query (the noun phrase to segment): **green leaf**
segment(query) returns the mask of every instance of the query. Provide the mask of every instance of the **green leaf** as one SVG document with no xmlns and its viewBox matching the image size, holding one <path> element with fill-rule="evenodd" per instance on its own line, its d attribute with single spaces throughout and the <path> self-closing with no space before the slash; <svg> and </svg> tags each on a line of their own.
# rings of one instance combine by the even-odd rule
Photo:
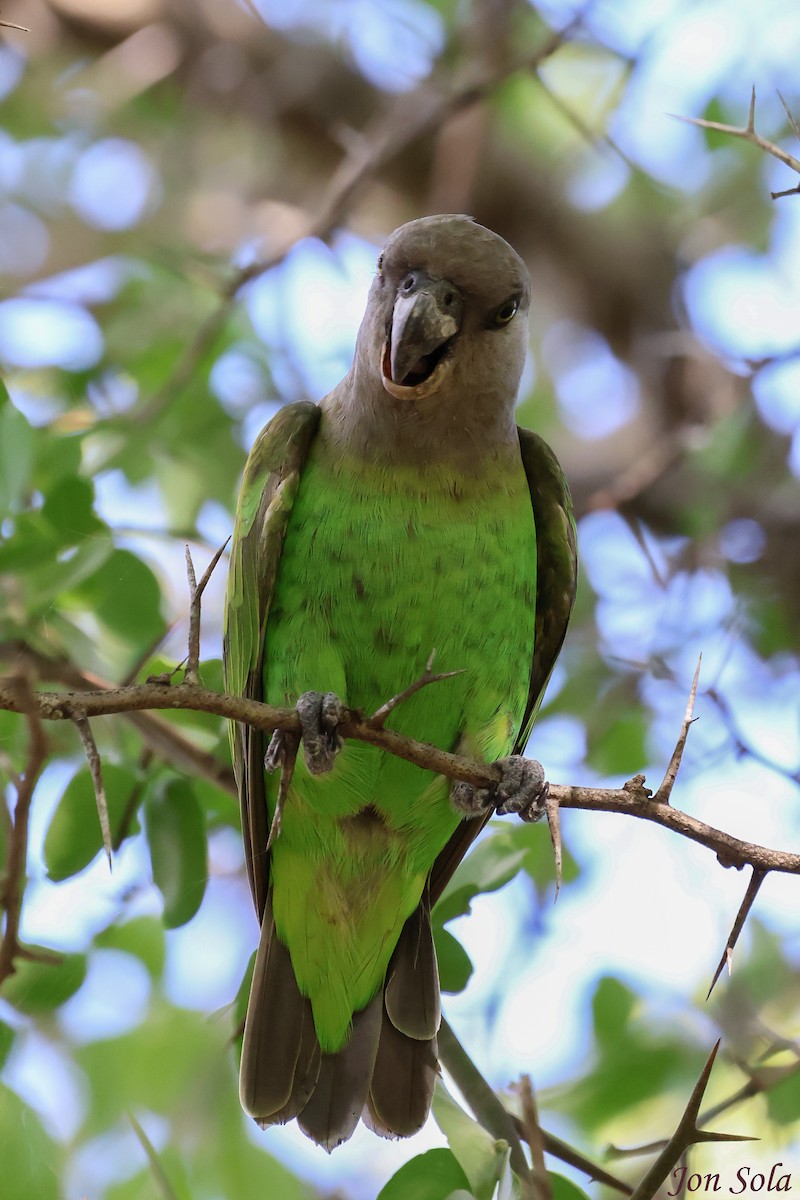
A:
<svg viewBox="0 0 800 1200">
<path fill-rule="evenodd" d="M 7 394 L 3 388 L 5 402 L 0 407 L 0 519 L 16 507 L 28 487 L 34 459 L 35 432 L 25 418 L 7 399 Z"/>
<path fill-rule="evenodd" d="M 107 528 L 94 512 L 94 487 L 89 481 L 73 476 L 67 476 L 56 483 L 45 497 L 42 512 L 63 542 L 70 545 L 92 534 L 103 531 Z"/>
<path fill-rule="evenodd" d="M 468 1191 L 470 1182 L 450 1149 L 437 1148 L 414 1157 L 396 1172 L 379 1193 L 377 1200 L 448 1200 L 454 1191 L 460 1189 Z"/>
<path fill-rule="evenodd" d="M 555 880 L 555 870 L 551 844 L 546 824 L 511 823 L 506 821 L 491 824 L 489 832 L 470 853 L 458 869 L 434 909 L 434 925 L 438 926 L 470 911 L 471 901 L 479 894 L 491 892 L 503 886 L 521 870 L 525 870 L 540 888 Z M 564 849 L 563 879 L 568 882 L 578 877 L 578 867 L 574 858 Z"/>
<path fill-rule="evenodd" d="M 161 613 L 161 595 L 159 583 L 150 568 L 133 553 L 125 549 L 114 549 L 98 569 L 76 589 L 75 596 L 110 630 L 129 640 L 145 645 L 163 630 L 164 622 Z"/>
<path fill-rule="evenodd" d="M 771 1119 L 781 1125 L 788 1125 L 800 1119 L 800 1079 L 796 1071 L 780 1083 L 768 1089 L 766 1095 L 768 1111 Z"/>
<path fill-rule="evenodd" d="M 58 1200 L 62 1193 L 59 1185 L 61 1152 L 47 1135 L 36 1113 L 21 1101 L 17 1095 L 0 1084 L 0 1145 L 2 1149 L 2 1200 Z"/>
<path fill-rule="evenodd" d="M 450 932 L 442 927 L 435 927 L 434 932 L 434 939 L 438 964 L 441 991 L 452 993 L 457 993 L 464 990 L 474 969 L 471 960 L 461 944 Z"/>
<path fill-rule="evenodd" d="M 553 1172 L 548 1172 L 553 1200 L 589 1200 L 587 1194 L 583 1191 L 573 1182 L 560 1174 Z"/>
<path fill-rule="evenodd" d="M 95 945 L 99 948 L 121 950 L 140 959 L 153 979 L 159 979 L 163 973 L 166 956 L 166 949 L 162 922 L 152 917 L 143 916 L 134 918 L 122 924 L 114 924 L 99 933 L 95 938 Z"/>
<path fill-rule="evenodd" d="M 13 1044 L 15 1035 L 14 1030 L 4 1022 L 0 1021 L 0 1068 L 1 1070 L 9 1054 Z"/>
<path fill-rule="evenodd" d="M 147 838 L 150 851 L 154 880 L 164 899 L 163 923 L 168 928 L 175 928 L 188 922 L 199 909 L 205 890 L 207 875 L 207 840 L 204 816 L 190 784 L 185 780 L 177 777 L 161 778 L 148 790 L 144 806 Z"/>
<path fill-rule="evenodd" d="M 45 838 L 44 855 L 48 876 L 52 881 L 60 881 L 76 874 L 85 868 L 102 848 L 102 838 L 95 795 L 90 773 L 87 766 L 78 771 L 69 782 L 53 815 Z M 136 777 L 131 771 L 113 763 L 103 763 L 103 777 L 107 801 L 112 840 L 116 844 L 121 826 L 138 784 Z M 138 824 L 132 820 L 128 823 L 126 837 L 138 831 Z"/>
<path fill-rule="evenodd" d="M 590 729 L 587 762 L 602 774 L 607 776 L 624 775 L 629 777 L 642 769 L 648 762 L 646 746 L 647 724 L 642 708 L 623 710 L 613 707 L 603 716 L 599 716 L 597 726 Z"/>
<path fill-rule="evenodd" d="M 81 954 L 67 954 L 55 963 L 16 959 L 14 974 L 5 980 L 0 991 L 2 998 L 27 1015 L 40 1016 L 50 1012 L 64 1003 L 81 987 L 86 975 L 86 956 Z M 53 954 L 39 946 L 27 946 L 29 950 Z"/>
<path fill-rule="evenodd" d="M 510 1150 L 508 1143 L 501 1139 L 495 1139 L 463 1110 L 449 1094 L 440 1080 L 434 1093 L 433 1108 L 434 1118 L 447 1139 L 450 1148 L 469 1181 L 469 1185 L 477 1200 L 493 1200 L 497 1184 L 506 1184 L 509 1170 Z"/>
<path fill-rule="evenodd" d="M 592 1007 L 595 1036 L 599 1045 L 616 1046 L 623 1035 L 635 1008 L 636 997 L 634 992 L 615 977 L 604 977 L 598 982 L 592 1001 Z"/>
<path fill-rule="evenodd" d="M 455 917 L 469 912 L 471 902 L 476 895 L 497 890 L 510 880 L 523 867 L 527 848 L 517 845 L 510 845 L 502 830 L 485 837 L 460 865 L 445 889 L 434 910 L 434 917 L 437 924 L 443 924 Z"/>
</svg>

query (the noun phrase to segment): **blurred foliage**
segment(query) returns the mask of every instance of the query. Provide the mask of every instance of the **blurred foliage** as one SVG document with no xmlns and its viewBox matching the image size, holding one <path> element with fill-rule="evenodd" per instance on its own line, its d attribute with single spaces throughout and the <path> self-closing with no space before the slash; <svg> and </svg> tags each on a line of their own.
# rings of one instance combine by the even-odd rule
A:
<svg viewBox="0 0 800 1200">
<path fill-rule="evenodd" d="M 683 128 L 687 185 L 635 130 L 643 77 L 657 70 L 658 38 L 643 38 L 633 54 L 589 13 L 582 28 L 536 71 L 507 71 L 568 14 L 511 0 L 273 3 L 42 0 L 4 7 L 3 17 L 30 27 L 0 45 L 0 279 L 0 626 L 0 662 L 53 686 L 78 687 L 172 671 L 185 642 L 184 540 L 208 557 L 227 534 L 246 447 L 278 405 L 330 387 L 347 364 L 335 299 L 317 320 L 312 300 L 291 290 L 296 254 L 229 299 L 237 269 L 282 251 L 309 229 L 348 153 L 355 162 L 382 119 L 399 135 L 434 98 L 471 75 L 497 77 L 479 102 L 408 138 L 366 172 L 334 222 L 329 252 L 313 242 L 316 268 L 346 275 L 358 253 L 403 221 L 429 211 L 467 211 L 508 238 L 529 262 L 534 280 L 530 374 L 519 415 L 552 442 L 567 469 L 580 518 L 584 572 L 573 626 L 534 740 L 564 721 L 585 750 L 563 751 L 575 782 L 625 777 L 666 760 L 698 649 L 706 650 L 719 703 L 708 705 L 681 777 L 748 756 L 793 790 L 797 830 L 797 764 L 770 759 L 738 698 L 779 723 L 798 680 L 800 489 L 786 462 L 800 419 L 787 373 L 800 342 L 732 344 L 693 297 L 701 272 L 731 246 L 769 255 L 778 218 L 767 194 L 771 168 L 751 147 Z M 4 1198 L 137 1200 L 155 1195 L 154 1166 L 127 1116 L 133 1112 L 175 1197 L 292 1200 L 320 1193 L 256 1142 L 238 1104 L 233 1050 L 244 994 L 211 1020 L 170 998 L 168 930 L 191 926 L 212 883 L 242 872 L 228 852 L 239 819 L 226 784 L 227 732 L 206 714 L 166 713 L 149 723 L 131 718 L 95 721 L 122 884 L 112 875 L 110 905 L 81 920 L 68 887 L 97 879 L 101 839 L 91 783 L 74 729 L 47 727 L 52 764 L 36 792 L 47 829 L 30 854 L 31 895 L 66 889 L 52 946 L 32 945 L 0 992 L 0 1141 Z M 755 924 L 751 952 L 709 1009 L 690 996 L 676 1015 L 614 977 L 596 983 L 582 1069 L 538 1096 L 542 1119 L 595 1158 L 607 1142 L 638 1144 L 669 1134 L 718 1030 L 730 1052 L 714 1071 L 712 1104 L 733 1096 L 760 1062 L 781 1069 L 797 1060 L 799 971 L 785 940 Z M 496 823 L 447 888 L 434 917 L 444 990 L 468 989 L 473 963 L 446 924 L 516 876 L 526 880 L 537 921 L 547 922 L 554 874 L 545 829 Z M 380 1192 L 381 1200 L 512 1196 L 507 1152 L 441 1089 L 434 1114 L 450 1146 L 414 1154 Z M 108 1035 L 92 1026 L 92 978 L 112 952 L 146 976 L 146 997 L 125 1028 Z M 736 1118 L 772 1148 L 800 1138 L 798 1074 L 773 1077 Z M 741 123 L 748 73 L 715 74 L 701 116 Z M 27 766 L 25 721 L 0 712 L 0 765 L 12 778 Z M 219 688 L 219 590 L 205 605 L 203 682 Z M 218 761 L 215 775 L 175 757 L 168 733 Z M 579 1200 L 577 1183 L 554 1174 L 554 1200 Z M 565 846 L 565 892 L 581 877 L 577 859 Z M 308 328 L 303 341 L 285 315 L 293 297 Z M 789 123 L 768 109 L 766 135 L 782 139 Z M 7 862 L 11 824 L 0 819 L 0 862 Z M 637 1159 L 612 1168 L 633 1181 L 643 1172 Z M 709 1171 L 716 1161 L 696 1150 L 691 1167 Z M 124 974 L 117 1008 L 127 1013 Z"/>
</svg>

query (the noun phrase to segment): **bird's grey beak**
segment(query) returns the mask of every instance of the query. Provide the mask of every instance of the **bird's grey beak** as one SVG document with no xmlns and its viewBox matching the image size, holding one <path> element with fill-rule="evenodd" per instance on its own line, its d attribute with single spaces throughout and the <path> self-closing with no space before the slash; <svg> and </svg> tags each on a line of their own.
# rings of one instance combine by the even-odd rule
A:
<svg viewBox="0 0 800 1200">
<path fill-rule="evenodd" d="M 459 331 L 464 305 L 462 295 L 448 280 L 433 279 L 421 271 L 411 271 L 401 283 L 393 309 L 388 355 L 391 380 L 396 386 L 413 387 L 429 379 L 442 357 L 445 345 Z"/>
</svg>

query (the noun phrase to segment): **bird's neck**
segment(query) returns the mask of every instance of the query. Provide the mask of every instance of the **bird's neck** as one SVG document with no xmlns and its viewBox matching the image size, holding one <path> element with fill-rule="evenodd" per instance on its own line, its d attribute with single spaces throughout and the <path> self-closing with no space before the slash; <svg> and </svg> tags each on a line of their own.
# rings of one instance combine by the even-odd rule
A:
<svg viewBox="0 0 800 1200">
<path fill-rule="evenodd" d="M 496 470 L 500 464 L 519 460 L 519 445 L 512 404 L 497 397 L 485 396 L 480 403 L 458 404 L 432 396 L 419 401 L 400 401 L 389 395 L 377 380 L 359 380 L 352 371 L 321 403 L 327 440 L 343 454 L 366 464 L 408 466 L 420 469 L 450 467 L 461 473 L 479 474 Z"/>
</svg>

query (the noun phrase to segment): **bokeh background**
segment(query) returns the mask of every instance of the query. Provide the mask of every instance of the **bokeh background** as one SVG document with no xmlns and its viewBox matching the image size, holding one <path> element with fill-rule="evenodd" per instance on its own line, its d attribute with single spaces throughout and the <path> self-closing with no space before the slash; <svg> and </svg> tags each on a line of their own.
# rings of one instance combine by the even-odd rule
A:
<svg viewBox="0 0 800 1200">
<path fill-rule="evenodd" d="M 753 83 L 759 132 L 798 153 L 779 91 L 796 114 L 800 16 L 781 0 L 542 3 L 508 0 L 6 0 L 0 17 L 29 31 L 0 30 L 0 366 L 11 397 L 0 406 L 0 660 L 52 686 L 141 679 L 184 658 L 186 635 L 185 541 L 201 568 L 230 531 L 239 473 L 256 432 L 284 402 L 323 396 L 346 371 L 379 245 L 398 223 L 432 211 L 469 212 L 513 242 L 533 272 L 531 344 L 518 417 L 551 441 L 566 468 L 580 520 L 581 586 L 575 618 L 530 747 L 555 782 L 616 784 L 642 770 L 657 783 L 676 739 L 698 654 L 704 654 L 696 714 L 674 803 L 742 838 L 789 850 L 800 846 L 800 271 L 800 195 L 771 200 L 798 177 L 753 146 L 676 121 L 670 113 L 744 124 Z M 22 936 L 64 956 L 57 965 L 26 961 L 0 992 L 0 1163 L 8 1199 L 374 1197 L 403 1162 L 446 1141 L 434 1121 L 412 1143 L 384 1144 L 363 1129 L 330 1159 L 291 1127 L 261 1133 L 239 1113 L 235 1077 L 235 998 L 256 938 L 228 779 L 226 733 L 217 719 L 177 712 L 142 725 L 119 718 L 96 721 L 118 849 L 109 875 L 77 733 L 49 727 L 50 759 L 34 795 Z M 536 1085 L 542 1124 L 592 1156 L 670 1135 L 712 1042 L 724 1038 L 708 1101 L 722 1106 L 748 1086 L 753 1098 L 725 1108 L 714 1127 L 752 1134 L 761 1142 L 692 1154 L 692 1170 L 766 1172 L 780 1160 L 800 1187 L 800 880 L 768 877 L 726 977 L 704 998 L 747 881 L 704 849 L 656 827 L 615 816 L 564 813 L 567 878 L 555 908 L 546 830 L 501 825 L 480 863 L 471 913 L 449 922 L 475 969 L 453 951 L 446 1014 L 486 1078 L 501 1091 L 527 1071 Z M 204 603 L 203 680 L 218 686 L 224 559 Z M 0 713 L 0 765 L 14 773 L 26 763 L 25 723 Z M 635 1182 L 647 1158 L 608 1164 Z M 8 852 L 9 821 L 0 820 L 0 851 Z M 176 752 L 176 734 L 196 748 L 194 756 Z M 601 1190 L 561 1165 L 591 1195 Z"/>
</svg>

